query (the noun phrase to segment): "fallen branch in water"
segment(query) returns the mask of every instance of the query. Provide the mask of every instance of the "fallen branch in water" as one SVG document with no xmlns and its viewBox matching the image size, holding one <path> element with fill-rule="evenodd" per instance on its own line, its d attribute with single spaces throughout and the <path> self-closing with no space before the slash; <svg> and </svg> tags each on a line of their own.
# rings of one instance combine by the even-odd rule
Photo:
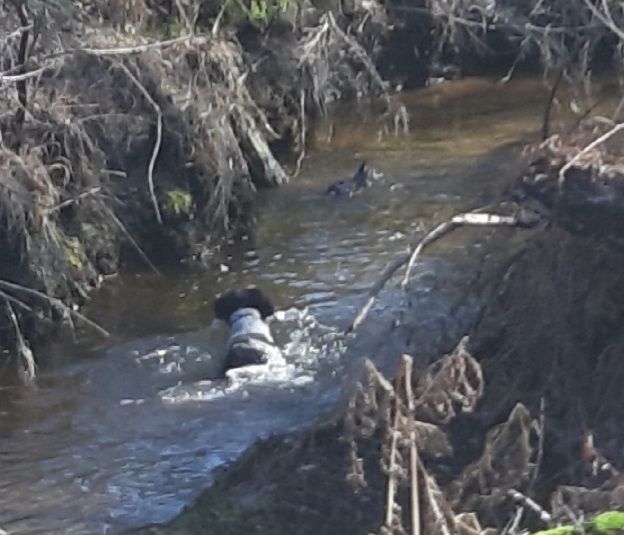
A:
<svg viewBox="0 0 624 535">
<path fill-rule="evenodd" d="M 436 227 L 424 237 L 410 253 L 403 254 L 385 268 L 381 275 L 369 291 L 367 301 L 357 314 L 351 325 L 347 328 L 346 332 L 350 333 L 356 330 L 365 319 L 370 311 L 379 293 L 399 268 L 407 264 L 406 272 L 401 285 L 402 289 L 405 290 L 414 265 L 425 247 L 435 242 L 459 227 L 470 226 L 500 226 L 529 228 L 534 226 L 541 220 L 533 214 L 520 211 L 515 215 L 507 216 L 479 212 L 477 209 L 476 211 L 457 215 Z"/>
</svg>

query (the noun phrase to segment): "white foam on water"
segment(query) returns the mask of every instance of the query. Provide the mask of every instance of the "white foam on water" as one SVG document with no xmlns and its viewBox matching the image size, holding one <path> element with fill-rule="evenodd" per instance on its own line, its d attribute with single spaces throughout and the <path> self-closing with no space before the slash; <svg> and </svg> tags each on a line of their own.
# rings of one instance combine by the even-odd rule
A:
<svg viewBox="0 0 624 535">
<path fill-rule="evenodd" d="M 228 370 L 224 379 L 205 380 L 188 383 L 181 382 L 159 392 L 159 396 L 162 401 L 169 404 L 175 404 L 191 402 L 207 402 L 228 396 L 236 396 L 242 399 L 253 396 L 253 391 L 264 388 L 277 389 L 301 388 L 314 382 L 321 362 L 339 358 L 342 353 L 341 334 L 335 327 L 322 324 L 306 309 L 291 308 L 283 311 L 277 311 L 271 322 L 276 338 L 287 336 L 289 340 L 281 345 L 283 355 L 271 355 L 268 363 L 248 366 Z"/>
</svg>

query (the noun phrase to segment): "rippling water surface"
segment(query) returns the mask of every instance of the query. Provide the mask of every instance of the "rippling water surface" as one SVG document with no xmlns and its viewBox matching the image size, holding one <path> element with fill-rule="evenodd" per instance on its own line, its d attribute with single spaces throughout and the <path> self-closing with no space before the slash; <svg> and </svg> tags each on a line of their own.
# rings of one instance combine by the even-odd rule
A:
<svg viewBox="0 0 624 535">
<path fill-rule="evenodd" d="M 160 277 L 145 272 L 111 281 L 95 299 L 87 312 L 114 333 L 118 342 L 104 347 L 99 339 L 83 337 L 79 344 L 51 348 L 53 365 L 41 372 L 40 387 L 34 392 L 8 388 L 0 391 L 0 527 L 10 533 L 113 533 L 126 526 L 167 520 L 209 482 L 214 468 L 234 458 L 257 437 L 302 426 L 336 405 L 346 368 L 359 356 L 396 358 L 387 331 L 401 296 L 392 287 L 382 294 L 374 315 L 345 356 L 336 344 L 337 334 L 352 318 L 381 269 L 433 225 L 458 210 L 477 205 L 495 196 L 512 170 L 507 150 L 484 158 L 490 149 L 520 139 L 539 128 L 546 91 L 539 81 L 518 81 L 502 87 L 489 80 L 466 80 L 402 96 L 411 117 L 411 133 L 397 137 L 385 132 L 363 105 L 345 108 L 314 128 L 312 145 L 301 177 L 283 189 L 262 193 L 258 229 L 250 239 L 235 248 L 219 272 Z M 272 325 L 287 354 L 287 364 L 236 372 L 229 382 L 212 380 L 228 333 L 224 326 L 212 321 L 211 306 L 216 292 L 246 284 L 257 284 L 275 296 L 281 311 Z M 446 240 L 419 264 L 414 277 L 419 310 L 412 312 L 412 343 L 422 352 L 445 332 L 455 333 L 472 310 L 468 305 L 458 311 L 455 285 L 468 265 L 475 271 L 465 235 Z M 352 173 L 363 158 L 386 175 L 384 181 L 351 200 L 327 198 L 320 194 L 330 181 Z"/>
</svg>

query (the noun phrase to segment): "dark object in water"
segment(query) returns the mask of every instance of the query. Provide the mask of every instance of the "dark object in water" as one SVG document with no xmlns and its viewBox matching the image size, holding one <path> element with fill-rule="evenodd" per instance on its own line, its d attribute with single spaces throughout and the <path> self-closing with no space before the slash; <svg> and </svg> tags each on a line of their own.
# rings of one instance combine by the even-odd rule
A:
<svg viewBox="0 0 624 535">
<path fill-rule="evenodd" d="M 214 306 L 216 318 L 227 321 L 230 326 L 230 334 L 223 369 L 223 374 L 229 369 L 258 364 L 266 364 L 273 358 L 281 357 L 282 353 L 272 337 L 269 326 L 264 320 L 274 313 L 274 308 L 269 298 L 256 288 L 242 290 L 230 291 L 217 299 Z"/>
<path fill-rule="evenodd" d="M 383 175 L 371 168 L 367 167 L 366 162 L 363 162 L 355 173 L 351 178 L 340 180 L 330 185 L 325 192 L 326 195 L 345 196 L 350 197 L 365 188 L 370 186 L 372 181 Z"/>
</svg>

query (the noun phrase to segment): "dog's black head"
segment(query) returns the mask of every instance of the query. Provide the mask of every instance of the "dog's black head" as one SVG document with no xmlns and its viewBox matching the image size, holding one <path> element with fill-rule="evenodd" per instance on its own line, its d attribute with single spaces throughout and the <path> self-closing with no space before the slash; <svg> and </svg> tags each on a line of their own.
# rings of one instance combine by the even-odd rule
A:
<svg viewBox="0 0 624 535">
<path fill-rule="evenodd" d="M 274 314 L 274 306 L 267 296 L 263 292 L 257 288 L 249 288 L 242 290 L 233 290 L 227 292 L 216 300 L 214 306 L 215 316 L 219 319 L 227 321 L 233 312 L 242 308 L 254 308 L 258 310 L 264 319 Z"/>
<path fill-rule="evenodd" d="M 366 162 L 363 162 L 353 176 L 352 179 L 356 189 L 360 189 L 368 187 L 376 180 L 382 177 L 383 174 L 374 169 L 367 166 Z"/>
</svg>

